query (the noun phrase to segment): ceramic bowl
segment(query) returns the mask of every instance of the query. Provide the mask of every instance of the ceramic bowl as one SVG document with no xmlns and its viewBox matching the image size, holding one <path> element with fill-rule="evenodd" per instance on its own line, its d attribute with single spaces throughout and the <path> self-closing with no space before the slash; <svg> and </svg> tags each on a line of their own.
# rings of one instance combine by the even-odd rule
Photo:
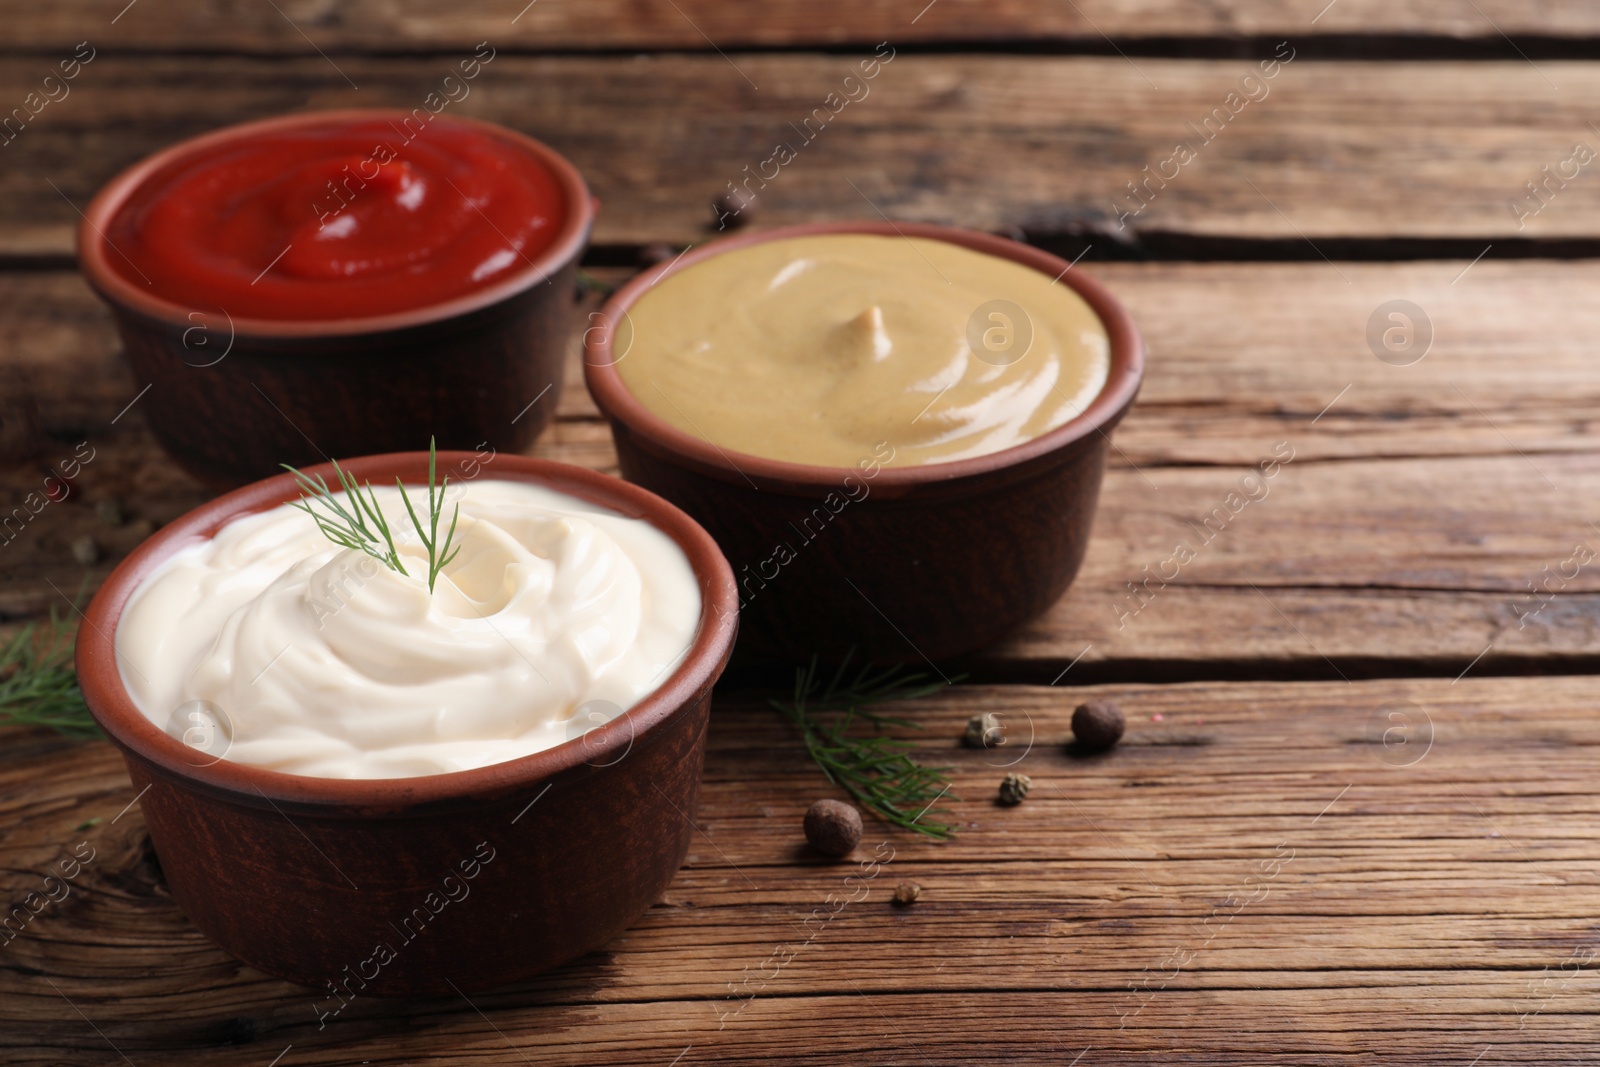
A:
<svg viewBox="0 0 1600 1067">
<path fill-rule="evenodd" d="M 611 425 L 623 476 L 678 504 L 711 532 L 734 567 L 741 603 L 740 659 L 805 661 L 814 655 L 837 662 L 853 649 L 878 663 L 932 661 L 979 650 L 1043 612 L 1065 592 L 1081 562 L 1089 539 L 1112 429 L 1132 405 L 1142 379 L 1145 358 L 1139 332 L 1125 308 L 1100 284 L 1053 255 L 1014 241 L 979 232 L 910 223 L 844 222 L 792 226 L 715 241 L 635 277 L 613 294 L 584 338 L 587 388 Z M 662 278 L 730 250 L 775 239 L 841 233 L 932 238 L 1011 260 L 1058 280 L 1081 296 L 1099 316 L 1110 338 L 1110 372 L 1103 390 L 1078 417 L 1030 441 L 980 457 L 916 466 L 884 467 L 870 477 L 861 469 L 802 465 L 725 450 L 666 423 L 629 393 L 615 365 L 626 356 L 629 307 Z"/>
<path fill-rule="evenodd" d="M 731 571 L 711 538 L 680 510 L 639 488 L 588 470 L 527 458 L 499 456 L 486 476 L 535 483 L 652 523 L 683 548 L 699 580 L 704 607 L 685 662 L 628 712 L 558 747 L 481 769 L 401 779 L 341 780 L 292 775 L 227 761 L 209 762 L 144 716 L 127 693 L 113 642 L 121 612 L 140 583 L 183 545 L 211 536 L 228 521 L 299 497 L 288 475 L 265 480 L 213 500 L 161 529 L 113 571 L 88 608 L 75 653 L 80 685 L 95 719 L 122 753 L 172 896 L 200 931 L 232 955 L 258 969 L 321 990 L 318 1010 L 334 1011 L 353 996 L 444 994 L 493 987 L 529 976 L 597 948 L 626 928 L 665 890 L 687 853 L 699 786 L 711 689 L 727 662 L 736 631 L 736 598 Z M 363 480 L 426 484 L 427 454 L 409 453 L 356 459 L 341 465 Z M 451 469 L 471 455 L 440 453 L 440 468 Z"/>
<path fill-rule="evenodd" d="M 246 138 L 357 120 L 402 120 L 406 112 L 339 110 L 292 115 L 228 127 L 176 144 L 133 165 L 109 182 L 90 203 L 78 230 L 79 266 L 92 288 L 110 305 L 141 396 L 137 403 L 156 437 L 181 467 L 214 487 L 230 487 L 279 472 L 279 463 L 306 465 L 334 457 L 414 449 L 434 436 L 440 448 L 524 451 L 551 418 L 561 391 L 577 267 L 594 221 L 595 203 L 577 170 L 551 148 L 518 133 L 490 124 L 445 116 L 432 121 L 475 127 L 532 155 L 555 176 L 567 199 L 567 217 L 550 247 L 499 282 L 449 300 L 399 313 L 339 320 L 275 320 L 232 317 L 224 307 L 189 307 L 155 295 L 110 268 L 117 253 L 104 236 L 119 209 L 147 179 L 201 150 Z"/>
</svg>

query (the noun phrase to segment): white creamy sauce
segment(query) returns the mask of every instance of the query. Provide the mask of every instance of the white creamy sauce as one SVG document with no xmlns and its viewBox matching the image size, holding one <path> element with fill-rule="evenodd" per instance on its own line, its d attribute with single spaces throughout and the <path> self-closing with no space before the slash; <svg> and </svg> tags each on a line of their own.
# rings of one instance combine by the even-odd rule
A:
<svg viewBox="0 0 1600 1067">
<path fill-rule="evenodd" d="M 332 545 L 304 512 L 289 505 L 230 521 L 214 538 L 181 549 L 138 587 L 115 634 L 121 674 L 138 707 L 157 726 L 177 735 L 174 712 L 196 700 L 216 706 L 232 733 L 225 759 L 294 774 L 335 778 L 398 778 L 456 771 L 502 762 L 556 746 L 635 704 L 664 681 L 692 645 L 702 608 L 697 580 L 681 548 L 657 528 L 539 486 L 488 478 L 449 487 L 450 504 L 460 503 L 456 556 L 428 592 L 426 552 L 413 536 L 397 488 L 375 489 L 409 575 L 399 575 L 361 552 Z M 426 521 L 426 488 L 409 488 L 413 504 Z"/>
</svg>

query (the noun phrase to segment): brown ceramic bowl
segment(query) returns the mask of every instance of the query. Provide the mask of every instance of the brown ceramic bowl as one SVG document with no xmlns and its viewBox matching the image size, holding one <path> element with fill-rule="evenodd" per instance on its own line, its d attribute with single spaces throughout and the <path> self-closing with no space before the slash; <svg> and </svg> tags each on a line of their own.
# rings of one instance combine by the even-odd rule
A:
<svg viewBox="0 0 1600 1067">
<path fill-rule="evenodd" d="M 119 209 L 146 180 L 206 148 L 248 137 L 358 120 L 402 118 L 404 111 L 340 110 L 292 115 L 228 127 L 176 144 L 135 164 L 108 183 L 91 202 L 78 229 L 79 266 L 91 286 L 110 305 L 141 395 L 138 404 L 159 441 L 185 470 L 214 486 L 229 487 L 279 472 L 281 463 L 306 465 L 326 459 L 416 448 L 434 436 L 440 448 L 523 451 L 552 417 L 562 387 L 576 272 L 594 220 L 595 203 L 577 169 L 552 149 L 526 136 L 488 123 L 443 116 L 432 121 L 470 126 L 528 152 L 555 176 L 567 199 L 567 219 L 550 248 L 495 284 L 452 299 L 399 313 L 338 320 L 273 320 L 230 316 L 225 308 L 189 306 L 159 297 L 111 269 L 106 233 Z"/>
<path fill-rule="evenodd" d="M 145 718 L 122 683 L 113 643 L 120 615 L 140 582 L 184 544 L 213 535 L 228 519 L 274 507 L 299 496 L 288 475 L 261 481 L 209 502 L 163 528 L 113 571 L 88 608 L 75 653 L 80 685 L 98 723 L 121 750 L 172 895 L 197 927 L 226 951 L 261 970 L 321 990 L 321 1010 L 332 1011 L 352 995 L 449 994 L 513 982 L 593 950 L 626 928 L 665 890 L 686 855 L 698 793 L 711 689 L 727 662 L 736 630 L 736 594 L 730 570 L 711 538 L 681 511 L 641 489 L 587 470 L 541 460 L 500 455 L 485 476 L 532 482 L 653 523 L 685 551 L 699 579 L 704 604 L 699 629 L 684 663 L 640 703 L 603 726 L 550 750 L 475 770 L 401 779 L 341 780 L 292 775 L 226 761 L 196 767 L 195 752 Z M 411 453 L 353 459 L 346 468 L 362 480 L 426 482 L 428 455 Z M 471 457 L 440 453 L 441 468 Z"/>
<path fill-rule="evenodd" d="M 1068 587 L 1082 560 L 1092 524 L 1111 431 L 1131 406 L 1143 378 L 1144 347 L 1131 316 L 1106 289 L 1062 260 L 1033 247 L 985 233 L 912 223 L 840 222 L 786 227 L 717 241 L 641 274 L 619 289 L 603 307 L 601 325 L 585 334 L 586 385 L 611 425 L 623 475 L 679 505 L 712 533 L 734 567 L 741 601 L 741 658 L 838 661 L 853 648 L 876 662 L 919 662 L 964 654 L 986 646 L 1047 609 Z M 1089 303 L 1109 333 L 1111 365 L 1107 384 L 1081 415 L 1040 437 L 989 455 L 945 463 L 885 468 L 868 480 L 861 470 L 796 464 L 727 451 L 669 425 L 633 397 L 619 376 L 613 341 L 631 305 L 659 279 L 729 250 L 776 239 L 842 233 L 933 238 L 1011 260 L 1057 278 Z M 830 516 L 822 501 L 843 488 L 857 498 Z M 777 546 L 788 546 L 793 558 L 778 564 Z"/>
</svg>

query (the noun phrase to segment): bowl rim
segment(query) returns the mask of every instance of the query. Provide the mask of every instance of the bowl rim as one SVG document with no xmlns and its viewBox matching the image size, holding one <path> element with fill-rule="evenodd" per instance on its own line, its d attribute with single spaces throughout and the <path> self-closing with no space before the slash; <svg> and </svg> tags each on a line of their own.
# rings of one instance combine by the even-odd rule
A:
<svg viewBox="0 0 1600 1067">
<path fill-rule="evenodd" d="M 553 241 L 541 254 L 498 283 L 445 300 L 400 312 L 326 320 L 230 317 L 234 334 L 269 339 L 352 335 L 389 332 L 446 320 L 487 308 L 551 278 L 584 250 L 595 220 L 597 205 L 577 167 L 548 145 L 508 127 L 464 116 L 436 114 L 432 120 L 472 128 L 526 151 L 551 172 L 567 199 L 567 213 Z M 225 126 L 188 138 L 148 155 L 118 173 L 97 192 L 76 227 L 78 265 L 88 281 L 108 302 L 182 329 L 194 326 L 191 313 L 214 314 L 217 309 L 192 307 L 144 290 L 110 267 L 107 231 L 119 210 L 152 174 L 183 157 L 223 144 L 267 133 L 360 121 L 391 120 L 413 114 L 400 108 L 340 108 L 282 115 Z"/>
<path fill-rule="evenodd" d="M 749 482 L 762 488 L 799 487 L 818 490 L 837 487 L 845 476 L 857 474 L 857 468 L 794 463 L 727 449 L 672 426 L 641 403 L 624 384 L 611 355 L 616 331 L 614 327 L 640 297 L 662 279 L 722 253 L 760 243 L 805 236 L 848 234 L 931 238 L 1002 258 L 1045 273 L 1074 291 L 1088 303 L 1107 331 L 1111 358 L 1105 385 L 1082 412 L 1053 430 L 1003 450 L 953 461 L 905 466 L 882 466 L 873 478 L 876 487 L 912 487 L 983 475 L 1025 464 L 1114 426 L 1136 397 L 1143 379 L 1145 354 L 1142 338 L 1130 313 L 1109 290 L 1065 260 L 1030 245 L 985 232 L 926 223 L 850 220 L 796 224 L 726 237 L 689 249 L 673 260 L 645 270 L 617 289 L 600 309 L 601 323 L 584 331 L 584 378 L 601 413 L 682 462 L 731 482 Z"/>
<path fill-rule="evenodd" d="M 700 585 L 702 604 L 695 636 L 682 662 L 664 681 L 624 713 L 582 736 L 548 749 L 480 768 L 405 778 L 345 779 L 298 775 L 225 760 L 195 767 L 190 749 L 158 727 L 136 705 L 123 682 L 115 648 L 116 628 L 133 593 L 155 569 L 181 548 L 212 536 L 228 521 L 300 498 L 293 475 L 287 473 L 258 481 L 208 501 L 158 530 L 112 570 L 84 612 L 74 655 L 82 693 L 97 723 L 119 748 L 190 786 L 255 808 L 282 803 L 296 808 L 371 814 L 407 814 L 421 805 L 496 798 L 569 772 L 603 768 L 617 762 L 653 728 L 679 714 L 717 678 L 727 661 L 737 630 L 738 598 L 733 571 L 710 535 L 682 510 L 645 489 L 579 466 L 515 455 L 498 455 L 477 477 L 533 483 L 648 522 L 674 540 L 686 555 Z M 407 452 L 355 458 L 339 465 L 362 482 L 400 476 L 409 484 L 426 484 L 428 452 Z M 441 467 L 481 457 L 481 453 L 437 452 Z M 307 475 L 333 477 L 331 463 L 306 468 Z"/>
</svg>

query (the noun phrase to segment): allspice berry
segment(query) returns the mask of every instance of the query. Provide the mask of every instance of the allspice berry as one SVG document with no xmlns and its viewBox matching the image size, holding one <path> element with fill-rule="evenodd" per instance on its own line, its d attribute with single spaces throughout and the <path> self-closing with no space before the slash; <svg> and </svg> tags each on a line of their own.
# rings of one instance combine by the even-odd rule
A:
<svg viewBox="0 0 1600 1067">
<path fill-rule="evenodd" d="M 993 713 L 985 713 L 971 717 L 966 727 L 963 736 L 965 745 L 972 748 L 993 748 L 1004 744 L 1004 729 L 999 716 Z"/>
<path fill-rule="evenodd" d="M 897 885 L 892 898 L 893 904 L 899 907 L 909 907 L 917 901 L 922 891 L 920 884 L 913 882 L 902 882 Z"/>
<path fill-rule="evenodd" d="M 1108 700 L 1093 700 L 1076 707 L 1072 719 L 1072 727 L 1079 749 L 1086 753 L 1098 753 L 1109 749 L 1119 741 L 1125 731 L 1125 718 L 1116 704 Z"/>
<path fill-rule="evenodd" d="M 1032 780 L 1030 776 L 1018 773 L 1008 773 L 1001 782 L 998 793 L 998 799 L 1001 804 L 1010 806 L 1020 804 L 1031 788 Z"/>
<path fill-rule="evenodd" d="M 814 802 L 804 816 L 804 830 L 808 841 L 815 850 L 829 856 L 842 857 L 847 855 L 858 845 L 863 829 L 861 815 L 855 807 L 837 800 L 825 799 Z"/>
<path fill-rule="evenodd" d="M 755 211 L 756 202 L 753 194 L 743 195 L 731 188 L 715 196 L 711 205 L 717 229 L 722 230 L 736 229 L 748 223 Z"/>
</svg>

